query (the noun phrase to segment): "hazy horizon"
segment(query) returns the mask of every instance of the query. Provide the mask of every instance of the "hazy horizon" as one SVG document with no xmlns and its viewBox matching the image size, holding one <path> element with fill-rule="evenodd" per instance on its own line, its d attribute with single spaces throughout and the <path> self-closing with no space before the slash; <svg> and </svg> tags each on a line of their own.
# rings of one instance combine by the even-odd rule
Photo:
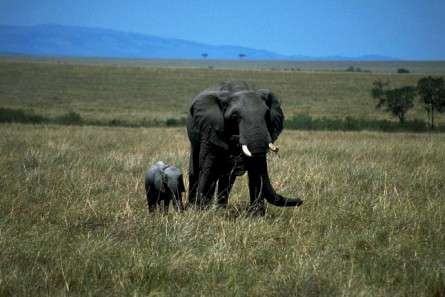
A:
<svg viewBox="0 0 445 297">
<path fill-rule="evenodd" d="M 122 3 L 115 1 L 87 1 L 83 0 L 73 3 L 67 0 L 47 0 L 36 2 L 4 0 L 0 2 L 0 22 L 5 25 L 29 26 L 43 24 L 53 24 L 86 27 L 95 27 L 191 41 L 213 45 L 233 45 L 270 51 L 285 55 L 324 56 L 346 56 L 355 57 L 367 55 L 378 55 L 410 60 L 445 60 L 445 24 L 441 15 L 445 8 L 445 2 L 436 1 L 400 0 L 387 2 L 383 1 L 314 1 L 310 3 L 286 0 L 277 4 L 258 2 L 250 0 L 239 3 L 233 0 L 228 0 L 223 3 L 208 3 L 204 1 L 172 1 L 162 2 L 133 0 Z"/>
</svg>

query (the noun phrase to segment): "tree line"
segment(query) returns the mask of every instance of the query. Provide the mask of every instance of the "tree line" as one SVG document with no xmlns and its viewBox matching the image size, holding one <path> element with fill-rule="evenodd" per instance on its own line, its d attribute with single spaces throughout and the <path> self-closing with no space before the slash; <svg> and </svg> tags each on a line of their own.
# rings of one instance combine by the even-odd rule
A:
<svg viewBox="0 0 445 297">
<path fill-rule="evenodd" d="M 435 129 L 435 113 L 445 112 L 445 85 L 443 77 L 434 77 L 430 76 L 419 79 L 416 86 L 404 86 L 397 88 L 391 88 L 389 81 L 385 81 L 377 80 L 373 82 L 373 87 L 371 90 L 371 96 L 377 100 L 376 108 L 390 113 L 398 118 L 401 124 L 404 124 L 406 119 L 406 113 L 414 107 L 415 99 L 419 97 L 419 100 L 424 106 L 431 129 Z"/>
</svg>

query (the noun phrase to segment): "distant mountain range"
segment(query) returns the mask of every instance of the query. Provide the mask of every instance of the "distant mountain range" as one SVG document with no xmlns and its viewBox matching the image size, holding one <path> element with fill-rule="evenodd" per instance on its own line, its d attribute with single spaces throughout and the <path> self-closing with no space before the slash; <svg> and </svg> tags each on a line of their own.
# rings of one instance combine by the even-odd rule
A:
<svg viewBox="0 0 445 297">
<path fill-rule="evenodd" d="M 368 55 L 356 57 L 333 56 L 317 57 L 299 55 L 289 56 L 269 51 L 238 46 L 222 45 L 218 46 L 178 39 L 166 38 L 150 35 L 131 33 L 99 28 L 54 25 L 18 26 L 10 26 L 0 25 L 0 54 L 16 54 L 36 56 L 81 57 L 139 58 L 156 59 L 203 59 L 202 53 L 208 54 L 207 59 L 240 59 L 239 54 L 246 55 L 242 59 L 255 60 L 316 60 L 325 61 L 330 60 L 341 61 L 345 60 L 356 61 L 365 61 L 378 60 L 382 61 L 395 60 L 394 58 L 377 55 Z"/>
</svg>

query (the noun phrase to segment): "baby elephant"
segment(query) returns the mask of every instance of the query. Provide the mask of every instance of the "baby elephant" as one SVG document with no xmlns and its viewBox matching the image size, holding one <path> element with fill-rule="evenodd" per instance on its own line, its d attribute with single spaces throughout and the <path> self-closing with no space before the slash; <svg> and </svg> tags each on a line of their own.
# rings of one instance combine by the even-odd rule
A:
<svg viewBox="0 0 445 297">
<path fill-rule="evenodd" d="M 171 200 L 173 200 L 176 211 L 180 212 L 184 209 L 182 201 L 182 195 L 185 191 L 185 187 L 183 181 L 183 176 L 181 172 L 177 167 L 166 164 L 161 161 L 159 161 L 149 168 L 145 176 L 145 188 L 149 213 L 154 212 L 157 206 L 161 204 L 162 200 L 164 203 L 164 213 L 167 213 Z"/>
</svg>

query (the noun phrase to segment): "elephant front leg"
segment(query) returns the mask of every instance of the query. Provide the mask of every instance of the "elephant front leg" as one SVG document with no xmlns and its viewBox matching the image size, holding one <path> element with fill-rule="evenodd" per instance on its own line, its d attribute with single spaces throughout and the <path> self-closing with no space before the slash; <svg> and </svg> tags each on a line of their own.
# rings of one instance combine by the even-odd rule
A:
<svg viewBox="0 0 445 297">
<path fill-rule="evenodd" d="M 215 192 L 216 184 L 217 179 L 214 172 L 213 173 L 211 168 L 206 168 L 201 171 L 198 187 L 197 201 L 197 205 L 204 208 L 208 207 L 212 199 Z"/>
<path fill-rule="evenodd" d="M 197 200 L 197 205 L 204 208 L 208 207 L 212 199 L 215 192 L 217 177 L 218 179 L 217 170 L 218 172 L 217 163 L 217 158 L 215 153 L 211 151 L 211 147 L 205 145 L 204 149 L 201 148 L 199 165 L 199 176 Z"/>
<path fill-rule="evenodd" d="M 146 194 L 148 210 L 149 213 L 153 213 L 156 210 L 159 198 L 159 194 L 161 194 L 157 191 L 156 191 L 152 186 L 147 189 L 146 190 Z"/>
<path fill-rule="evenodd" d="M 232 174 L 232 171 L 221 176 L 218 181 L 217 205 L 217 206 L 221 208 L 225 208 L 227 206 L 228 202 L 228 198 L 231 190 L 236 179 L 236 175 Z"/>
</svg>

